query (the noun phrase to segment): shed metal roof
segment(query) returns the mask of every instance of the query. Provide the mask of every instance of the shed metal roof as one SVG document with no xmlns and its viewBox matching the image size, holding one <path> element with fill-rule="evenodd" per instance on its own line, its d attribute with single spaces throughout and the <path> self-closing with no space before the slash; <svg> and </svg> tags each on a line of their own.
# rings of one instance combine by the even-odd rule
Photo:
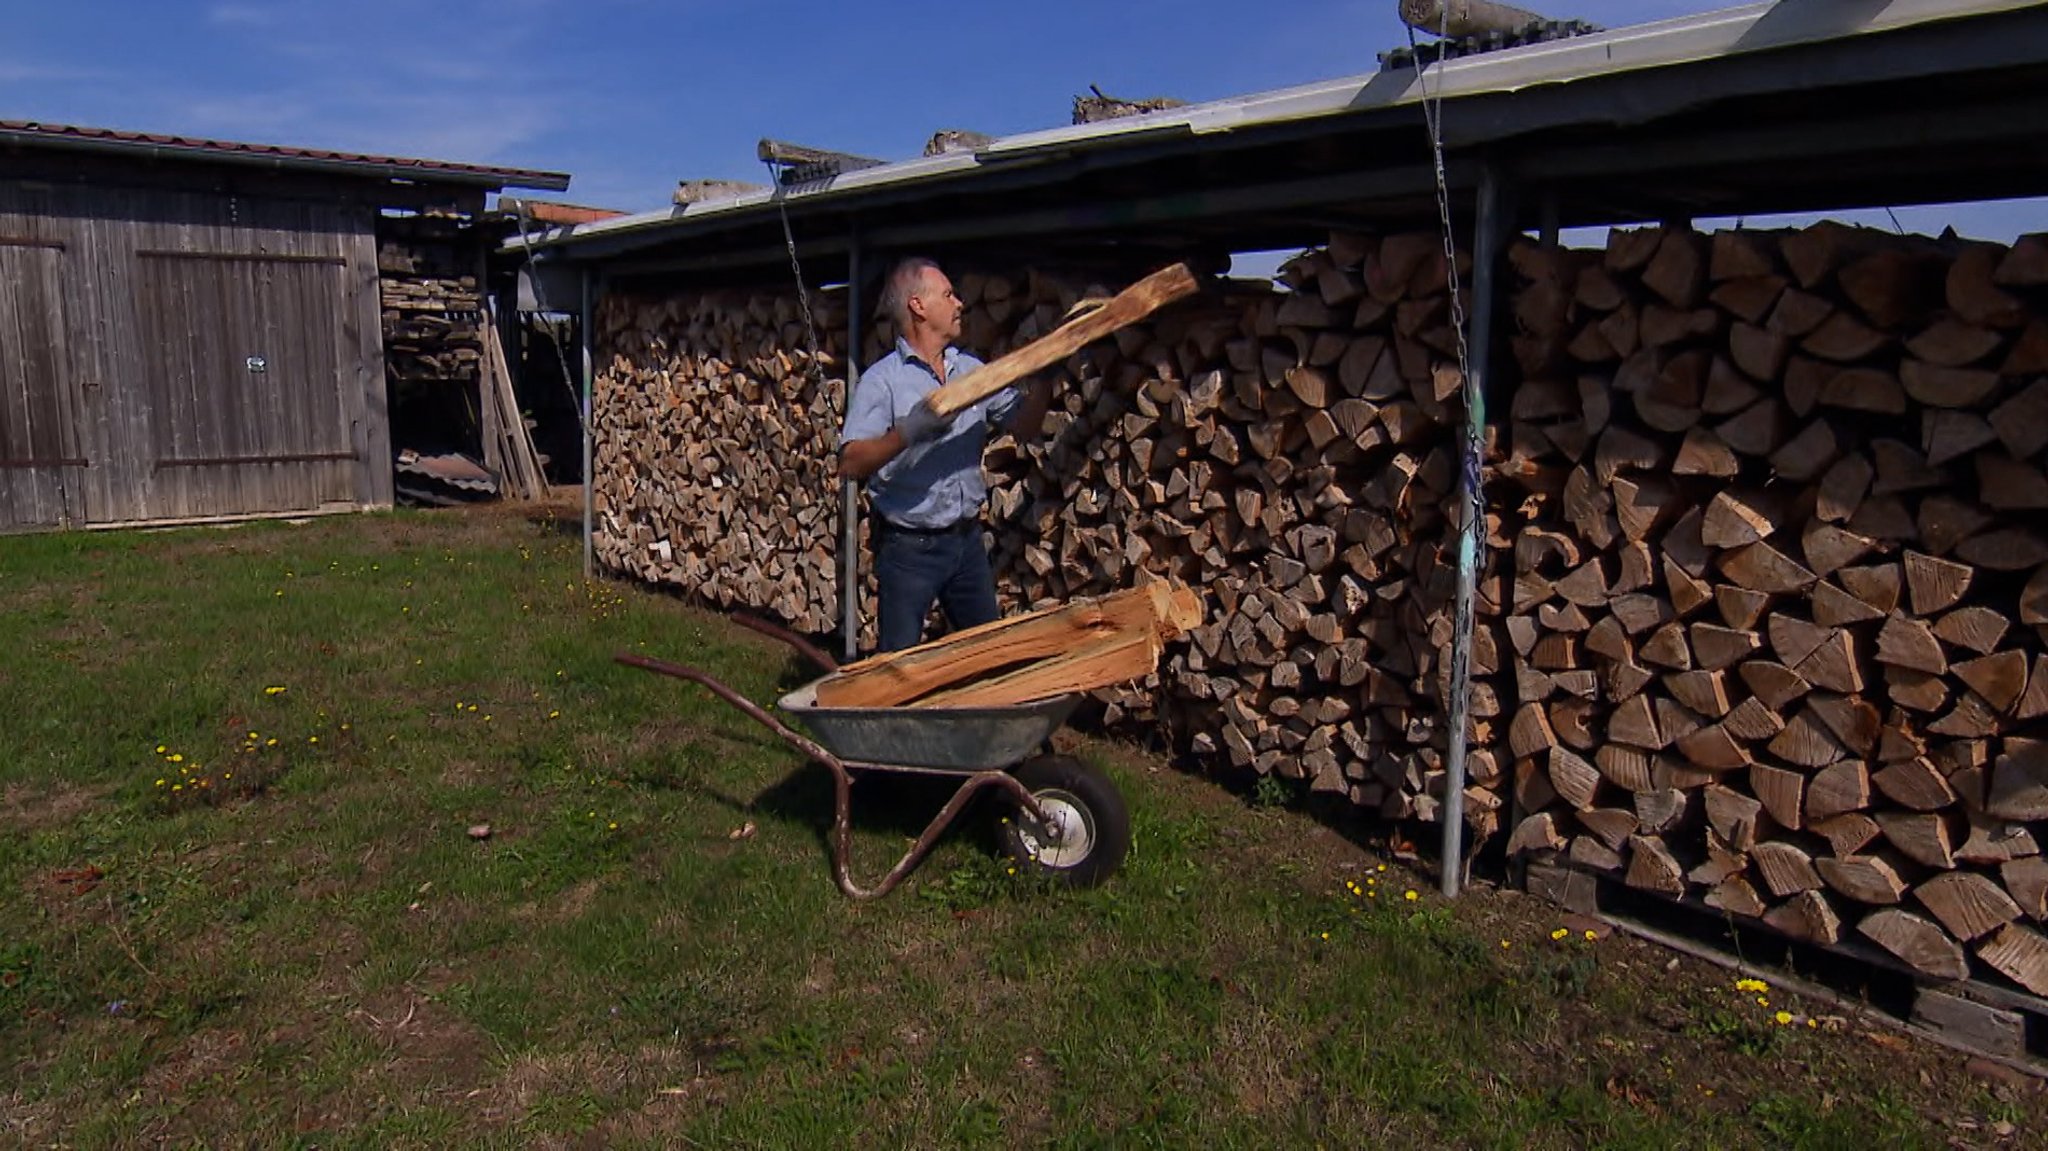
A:
<svg viewBox="0 0 2048 1151">
<path fill-rule="evenodd" d="M 1149 239 L 1164 244 L 1229 237 L 1241 247 L 1302 242 L 1305 227 L 1372 226 L 1432 216 L 1433 171 L 1416 106 L 1427 92 L 1451 102 L 1444 121 L 1453 185 L 1467 195 L 1482 151 L 1523 185 L 1547 189 L 1564 224 L 2048 194 L 2048 8 L 2034 0 L 1893 0 L 1883 3 L 1782 0 L 1451 60 L 1425 70 L 1388 70 L 1104 122 L 1025 133 L 975 149 L 901 161 L 816 182 L 553 230 L 529 239 L 533 247 L 625 272 L 726 270 L 763 265 L 782 247 L 775 200 L 780 195 L 810 256 L 842 251 L 855 228 L 867 248 L 1040 237 Z"/>
<path fill-rule="evenodd" d="M 232 163 L 339 176 L 397 179 L 430 184 L 459 185 L 493 191 L 510 186 L 562 192 L 569 186 L 570 176 L 564 173 L 414 158 L 291 147 L 0 118 L 0 148 L 74 149 L 201 162 Z"/>
</svg>

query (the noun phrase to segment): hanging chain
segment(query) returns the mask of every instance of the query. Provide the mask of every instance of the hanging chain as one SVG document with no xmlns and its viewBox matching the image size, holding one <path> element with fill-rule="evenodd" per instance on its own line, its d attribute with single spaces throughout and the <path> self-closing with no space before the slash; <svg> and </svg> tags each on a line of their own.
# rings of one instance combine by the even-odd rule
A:
<svg viewBox="0 0 2048 1151">
<path fill-rule="evenodd" d="M 775 189 L 771 197 L 777 206 L 804 323 L 810 360 L 808 373 L 814 381 L 821 381 L 825 376 L 814 316 L 785 202 L 787 188 L 781 181 L 778 170 L 772 161 L 764 161 L 769 170 Z"/>
<path fill-rule="evenodd" d="M 560 314 L 551 309 L 546 299 L 542 276 L 531 272 L 535 260 L 528 233 L 527 203 L 523 197 L 514 199 L 517 206 L 517 223 L 522 246 L 529 268 L 528 280 L 532 287 L 538 312 L 548 314 Z M 554 347 L 564 387 L 569 392 L 578 421 L 580 431 L 588 431 L 584 426 L 585 417 L 583 396 L 579 393 L 576 384 L 576 377 L 572 375 L 561 340 L 558 334 L 550 340 Z M 578 312 L 578 324 L 586 321 Z"/>
<path fill-rule="evenodd" d="M 1442 130 L 1442 85 L 1440 80 L 1435 97 L 1430 94 L 1427 74 L 1413 28 L 1407 30 L 1411 50 L 1410 55 L 1422 92 L 1422 107 L 1432 147 L 1432 158 L 1440 228 L 1444 246 L 1452 324 L 1462 387 L 1471 389 L 1465 313 L 1461 291 Z M 1445 4 L 1435 63 L 1440 69 L 1447 57 L 1449 4 Z"/>
</svg>

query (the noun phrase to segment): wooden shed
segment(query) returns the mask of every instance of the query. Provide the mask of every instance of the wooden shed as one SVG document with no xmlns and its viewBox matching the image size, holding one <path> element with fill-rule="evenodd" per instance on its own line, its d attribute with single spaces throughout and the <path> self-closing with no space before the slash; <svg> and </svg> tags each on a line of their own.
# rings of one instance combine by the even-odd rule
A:
<svg viewBox="0 0 2048 1151">
<path fill-rule="evenodd" d="M 569 177 L 557 173 L 0 121 L 0 531 L 190 521 L 390 506 L 394 492 L 380 318 L 377 224 L 388 212 L 480 211 L 485 193 L 511 187 L 563 190 Z"/>
</svg>

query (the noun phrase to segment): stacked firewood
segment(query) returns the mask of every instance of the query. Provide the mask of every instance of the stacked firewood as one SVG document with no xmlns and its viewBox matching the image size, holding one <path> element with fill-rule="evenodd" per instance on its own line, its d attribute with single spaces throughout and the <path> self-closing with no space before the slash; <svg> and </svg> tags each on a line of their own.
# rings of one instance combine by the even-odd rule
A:
<svg viewBox="0 0 2048 1151">
<path fill-rule="evenodd" d="M 379 265 L 382 324 L 388 379 L 395 381 L 474 381 L 480 373 L 482 304 L 476 277 L 477 239 L 467 217 L 424 215 L 413 217 L 387 217 L 379 223 Z"/>
<path fill-rule="evenodd" d="M 1874 943 L 1929 976 L 1963 979 L 1977 962 L 2048 994 L 2048 940 L 2024 923 L 2048 918 L 2048 870 L 2034 826 L 2048 808 L 2048 534 L 2038 523 L 2048 499 L 2041 458 L 2048 436 L 2048 244 L 2038 236 L 2013 246 L 1931 240 L 1825 224 L 1796 232 L 1616 230 L 1603 252 L 1517 247 L 1514 353 L 1524 376 L 1510 407 L 1506 471 L 1522 484 L 1507 631 L 1516 702 L 1509 733 L 1517 814 L 1510 850 L 1554 854 L 1667 896 L 1691 899 L 1823 945 Z"/>
<path fill-rule="evenodd" d="M 1399 817 L 1433 816 L 1443 788 L 1454 568 L 1447 552 L 1459 473 L 1452 431 L 1463 420 L 1446 262 L 1436 236 L 1339 237 L 1284 269 L 1285 290 L 1240 284 L 1173 307 L 1067 360 L 1042 440 L 998 440 L 987 457 L 998 592 L 1010 612 L 1110 592 L 1161 577 L 1209 590 L 1209 616 L 1163 666 L 1158 683 L 1104 694 L 1110 724 L 1159 724 L 1184 751 L 1294 779 Z M 770 611 L 806 630 L 831 631 L 838 617 L 836 432 L 843 400 L 839 300 L 820 302 L 824 360 L 813 373 L 793 298 L 712 294 L 687 299 L 609 296 L 600 309 L 597 414 L 599 554 L 614 569 L 681 586 L 715 604 Z M 968 308 L 963 344 L 989 359 L 1053 330 L 1072 309 L 1136 276 L 960 273 L 955 282 Z M 1493 750 L 1503 713 L 1505 577 L 1482 578 L 1468 814 L 1482 834 L 1498 826 L 1503 769 Z M 864 363 L 890 345 L 880 321 L 865 340 Z M 1507 545 L 1490 517 L 1492 543 Z"/>
<path fill-rule="evenodd" d="M 380 284 L 384 336 L 389 375 L 400 380 L 471 380 L 477 376 L 482 355 L 480 336 L 481 303 L 474 277 L 404 279 L 386 276 Z"/>
</svg>

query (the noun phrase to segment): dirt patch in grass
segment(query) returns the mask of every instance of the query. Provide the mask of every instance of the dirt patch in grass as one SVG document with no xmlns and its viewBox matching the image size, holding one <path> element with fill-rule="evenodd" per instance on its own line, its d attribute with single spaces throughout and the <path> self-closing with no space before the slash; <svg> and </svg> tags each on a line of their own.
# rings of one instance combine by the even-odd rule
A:
<svg viewBox="0 0 2048 1151">
<path fill-rule="evenodd" d="M 33 784 L 10 784 L 0 789 L 0 833 L 28 833 L 71 823 L 101 804 L 117 789 L 111 786 L 85 786 L 56 782 Z"/>
</svg>

